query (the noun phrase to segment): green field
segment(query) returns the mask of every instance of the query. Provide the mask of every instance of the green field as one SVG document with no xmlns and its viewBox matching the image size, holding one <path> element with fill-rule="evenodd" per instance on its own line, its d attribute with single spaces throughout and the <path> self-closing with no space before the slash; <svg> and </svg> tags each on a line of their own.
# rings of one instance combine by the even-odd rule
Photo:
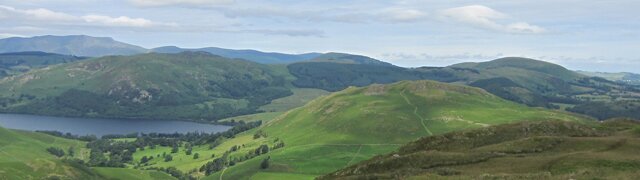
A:
<svg viewBox="0 0 640 180">
<path fill-rule="evenodd" d="M 268 172 L 268 178 L 285 178 L 289 176 L 319 176 L 367 159 L 379 154 L 391 152 L 406 143 L 424 136 L 435 135 L 459 130 L 486 127 L 492 125 L 522 121 L 551 120 L 578 121 L 588 121 L 588 118 L 570 113 L 539 108 L 533 108 L 504 100 L 477 88 L 439 83 L 431 81 L 405 81 L 388 85 L 376 85 L 360 88 L 351 88 L 316 99 L 304 106 L 287 112 L 259 128 L 268 134 L 270 139 L 278 138 L 284 141 L 287 146 L 269 153 L 271 165 L 267 170 L 259 170 L 259 164 L 264 158 L 258 157 L 238 164 L 208 177 L 210 179 L 248 179 L 262 177 L 259 173 Z"/>
</svg>

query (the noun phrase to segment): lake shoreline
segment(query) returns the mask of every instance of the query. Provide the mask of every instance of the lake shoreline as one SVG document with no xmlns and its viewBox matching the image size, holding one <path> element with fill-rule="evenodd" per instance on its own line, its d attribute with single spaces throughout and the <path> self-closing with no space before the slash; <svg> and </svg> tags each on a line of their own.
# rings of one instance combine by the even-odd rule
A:
<svg viewBox="0 0 640 180">
<path fill-rule="evenodd" d="M 25 114 L 4 113 L 0 113 L 0 126 L 10 129 L 33 131 L 57 131 L 65 133 L 70 133 L 76 135 L 94 135 L 98 136 L 118 134 L 143 133 L 181 133 L 194 132 L 213 133 L 224 132 L 234 126 L 205 123 L 201 123 L 190 121 L 184 121 L 157 119 L 156 120 L 144 119 L 126 119 L 104 118 L 63 117 Z"/>
<path fill-rule="evenodd" d="M 246 114 L 240 114 L 235 116 L 231 116 L 219 119 L 214 120 L 196 119 L 170 119 L 156 118 L 134 117 L 129 117 L 107 116 L 75 116 L 63 115 L 41 114 L 34 114 L 30 113 L 16 112 L 0 110 L 0 115 L 5 114 L 13 114 L 26 115 L 39 116 L 52 117 L 71 118 L 75 118 L 98 119 L 110 119 L 133 120 L 144 120 L 167 121 L 175 121 L 192 122 L 204 124 L 222 125 L 227 126 L 234 126 L 227 123 L 222 122 L 218 122 L 219 120 L 236 117 L 246 115 L 254 114 L 259 112 L 250 113 Z"/>
</svg>

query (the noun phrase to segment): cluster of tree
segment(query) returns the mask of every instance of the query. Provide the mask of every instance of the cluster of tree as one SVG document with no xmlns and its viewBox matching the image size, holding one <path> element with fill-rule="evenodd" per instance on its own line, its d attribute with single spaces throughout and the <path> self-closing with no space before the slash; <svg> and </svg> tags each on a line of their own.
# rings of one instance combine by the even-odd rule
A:
<svg viewBox="0 0 640 180">
<path fill-rule="evenodd" d="M 178 142 L 187 142 L 191 145 L 216 144 L 216 141 L 222 137 L 227 138 L 231 138 L 238 134 L 243 132 L 257 127 L 261 125 L 263 121 L 257 121 L 245 123 L 244 121 L 239 121 L 237 125 L 228 130 L 224 132 L 214 133 L 203 133 L 199 132 L 189 133 L 148 133 L 150 134 L 141 133 L 138 137 L 134 143 L 139 147 L 149 146 L 154 145 L 169 146 L 173 146 L 174 144 L 178 144 Z"/>
<path fill-rule="evenodd" d="M 125 167 L 125 163 L 130 163 L 134 160 L 132 155 L 136 152 L 137 148 L 134 143 L 124 142 L 118 142 L 113 140 L 105 139 L 100 139 L 87 143 L 87 148 L 91 149 L 90 158 L 88 163 L 90 166 L 113 167 Z M 108 157 L 105 155 L 107 153 Z"/>
<path fill-rule="evenodd" d="M 267 137 L 267 133 L 261 130 L 259 130 L 254 134 L 253 139 L 258 139 L 262 137 L 266 137 L 265 138 Z"/>
<path fill-rule="evenodd" d="M 152 168 L 147 168 L 147 170 L 155 170 L 164 172 L 178 179 L 179 180 L 196 180 L 197 178 L 191 175 L 189 174 L 191 173 L 184 173 L 176 168 L 174 167 L 163 168 L 161 167 L 150 167 Z"/>
<path fill-rule="evenodd" d="M 70 133 L 63 133 L 59 131 L 38 130 L 37 130 L 36 132 L 42 133 L 50 135 L 64 138 L 68 139 L 72 139 L 84 141 L 93 141 L 99 139 L 94 135 L 88 135 L 82 136 L 74 135 Z"/>
<path fill-rule="evenodd" d="M 603 102 L 595 101 L 583 103 L 567 109 L 569 111 L 589 115 L 593 117 L 597 118 L 601 120 L 618 117 L 625 117 L 637 119 L 640 119 L 640 105 L 640 101 L 626 100 L 625 101 Z"/>
<path fill-rule="evenodd" d="M 173 160 L 173 156 L 171 155 L 165 155 L 164 157 L 164 161 L 167 162 L 172 161 Z"/>
<path fill-rule="evenodd" d="M 140 136 L 140 133 L 131 133 L 127 134 L 123 134 L 125 135 L 119 134 L 109 134 L 101 136 L 102 139 L 110 139 L 127 138 L 136 138 Z"/>
<path fill-rule="evenodd" d="M 185 154 L 187 155 L 191 155 L 192 153 L 192 148 L 193 148 L 191 144 L 190 143 L 186 143 L 185 146 Z"/>
<path fill-rule="evenodd" d="M 0 97 L 0 107 L 5 108 L 9 105 L 14 104 L 18 102 L 19 102 L 19 100 L 14 98 L 6 98 L 2 97 L 1 99 Z M 3 76 L 2 71 L 0 71 L 0 77 Z"/>
<path fill-rule="evenodd" d="M 149 119 L 188 119 L 195 120 L 208 119 L 212 120 L 219 119 L 241 115 L 257 113 L 260 106 L 267 104 L 275 99 L 293 94 L 289 89 L 283 87 L 279 88 L 264 88 L 252 96 L 243 98 L 242 99 L 249 101 L 248 106 L 241 108 L 235 107 L 229 104 L 219 103 L 201 107 L 196 106 L 197 102 L 187 105 L 177 105 L 182 103 L 164 102 L 170 100 L 163 100 L 173 96 L 166 97 L 162 95 L 152 95 L 163 101 L 155 101 L 147 103 L 136 103 L 131 101 L 131 99 L 122 100 L 121 97 L 137 97 L 124 95 L 116 97 L 83 90 L 74 89 L 70 89 L 55 97 L 46 97 L 31 99 L 27 97 L 20 99 L 16 97 L 0 99 L 0 111 L 5 112 L 50 115 L 57 116 L 80 117 L 125 118 L 134 117 Z M 206 97 L 199 95 L 192 97 L 198 102 L 202 102 Z M 16 104 L 21 104 L 18 106 L 11 106 Z M 181 99 L 179 96 L 174 99 Z M 150 88 L 146 91 L 152 91 Z"/>
<path fill-rule="evenodd" d="M 254 150 L 255 155 L 258 156 L 262 154 L 265 154 L 269 152 L 269 146 L 264 144 L 260 146 Z"/>
<path fill-rule="evenodd" d="M 261 155 L 266 154 L 271 150 L 272 150 L 284 147 L 284 142 L 278 139 L 275 140 L 276 144 L 271 148 L 265 144 L 261 145 L 257 148 L 241 157 L 229 158 L 229 156 L 232 152 L 236 151 L 242 147 L 236 145 L 231 147 L 230 150 L 226 151 L 222 157 L 213 160 L 200 167 L 199 171 L 205 173 L 205 175 L 209 175 L 216 172 L 223 170 L 226 166 L 233 166 L 238 163 L 257 157 Z M 269 167 L 269 162 L 270 156 L 261 163 L 261 168 L 265 169 Z"/>
<path fill-rule="evenodd" d="M 150 156 L 146 157 L 148 156 L 143 156 L 142 158 L 141 156 L 140 164 L 145 164 L 154 159 L 154 156 Z"/>
<path fill-rule="evenodd" d="M 228 159 L 229 152 L 225 152 L 223 156 L 219 158 L 217 158 L 207 163 L 200 167 L 199 171 L 202 172 L 204 172 L 207 176 L 213 173 L 223 170 L 229 163 L 227 159 Z"/>
<path fill-rule="evenodd" d="M 63 149 L 55 147 L 50 147 L 46 149 L 49 153 L 58 157 L 61 157 L 65 155 L 65 153 Z"/>
<path fill-rule="evenodd" d="M 261 170 L 262 169 L 266 169 L 269 168 L 270 164 L 269 162 L 270 158 L 270 156 L 269 156 L 263 160 L 260 165 Z"/>
</svg>

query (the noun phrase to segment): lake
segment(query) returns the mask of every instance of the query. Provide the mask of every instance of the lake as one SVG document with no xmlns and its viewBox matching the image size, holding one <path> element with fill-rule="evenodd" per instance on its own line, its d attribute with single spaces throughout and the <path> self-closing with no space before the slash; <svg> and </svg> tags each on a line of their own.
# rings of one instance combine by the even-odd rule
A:
<svg viewBox="0 0 640 180">
<path fill-rule="evenodd" d="M 30 131 L 41 130 L 53 130 L 76 135 L 88 135 L 92 134 L 99 137 L 108 134 L 125 134 L 138 132 L 143 133 L 173 133 L 200 132 L 213 133 L 226 131 L 232 127 L 230 126 L 196 123 L 192 122 L 178 121 L 155 120 L 107 119 L 81 118 L 55 117 L 31 115 L 13 114 L 0 114 L 0 126 L 11 129 L 30 130 Z"/>
</svg>

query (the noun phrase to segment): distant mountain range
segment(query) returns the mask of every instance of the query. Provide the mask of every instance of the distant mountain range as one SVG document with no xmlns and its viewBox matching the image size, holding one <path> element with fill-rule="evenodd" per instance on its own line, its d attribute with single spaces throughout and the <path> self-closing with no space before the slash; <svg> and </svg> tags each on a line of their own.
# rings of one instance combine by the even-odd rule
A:
<svg viewBox="0 0 640 180">
<path fill-rule="evenodd" d="M 25 38 L 21 37 L 16 37 L 0 39 L 0 53 L 13 52 L 36 51 L 69 55 L 93 57 L 98 57 L 112 55 L 131 55 L 151 52 L 170 53 L 178 53 L 188 51 L 202 51 L 229 58 L 238 58 L 265 64 L 283 64 L 313 59 L 323 54 L 320 53 L 290 54 L 270 52 L 263 52 L 255 50 L 237 50 L 212 47 L 187 49 L 189 48 L 181 48 L 174 46 L 167 46 L 150 49 L 117 41 L 111 38 L 105 37 L 95 37 L 83 35 L 57 36 L 48 35 L 46 36 L 38 36 Z"/>
<path fill-rule="evenodd" d="M 265 64 L 283 64 L 302 61 L 312 59 L 322 55 L 321 53 L 290 54 L 279 53 L 269 52 L 264 52 L 253 50 L 240 50 L 226 49 L 214 47 L 210 47 L 202 48 L 191 49 L 181 48 L 173 46 L 166 46 L 162 47 L 151 49 L 152 52 L 169 53 L 178 53 L 188 51 L 202 51 L 207 52 L 225 57 L 232 58 L 238 58 L 252 61 Z"/>
<path fill-rule="evenodd" d="M 392 64 L 365 56 L 359 55 L 348 54 L 344 53 L 340 53 L 330 52 L 331 53 L 322 54 L 313 58 L 308 61 L 311 62 L 329 62 L 333 63 L 352 64 L 370 65 L 389 66 L 394 66 Z"/>
<path fill-rule="evenodd" d="M 48 35 L 46 36 L 38 36 L 26 38 L 16 37 L 0 39 L 0 53 L 11 52 L 36 51 L 69 55 L 94 57 L 110 55 L 129 55 L 143 53 L 147 52 L 148 50 L 142 47 L 116 41 L 114 39 L 107 37 L 94 37 L 82 35 L 60 36 L 54 36 Z"/>
<path fill-rule="evenodd" d="M 599 77 L 604 78 L 611 81 L 615 81 L 633 84 L 638 85 L 640 85 L 640 74 L 631 73 L 625 72 L 616 73 L 600 72 L 579 71 L 578 71 L 577 70 L 578 73 L 583 74 L 589 76 Z"/>
</svg>

